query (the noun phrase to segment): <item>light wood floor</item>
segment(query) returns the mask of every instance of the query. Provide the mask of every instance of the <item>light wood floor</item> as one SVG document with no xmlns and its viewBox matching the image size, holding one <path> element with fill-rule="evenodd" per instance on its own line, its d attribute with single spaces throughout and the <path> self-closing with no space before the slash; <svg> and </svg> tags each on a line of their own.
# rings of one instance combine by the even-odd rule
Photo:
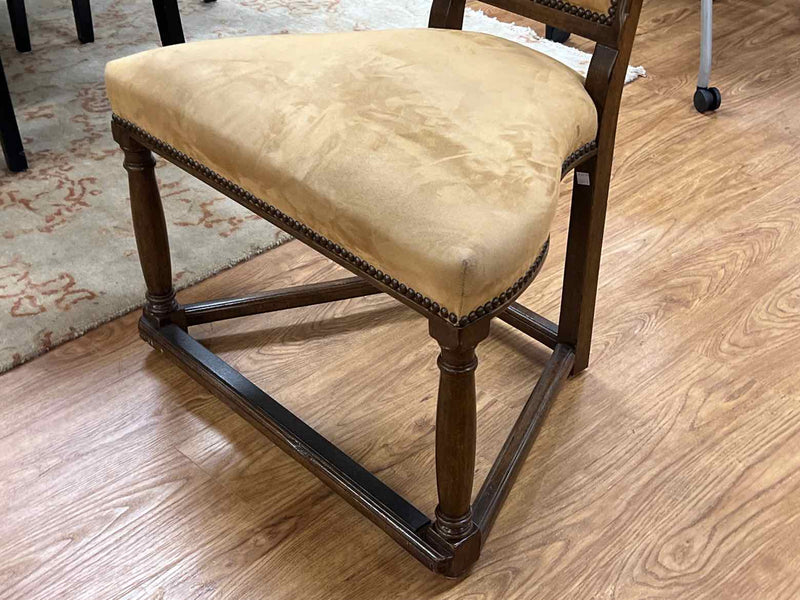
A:
<svg viewBox="0 0 800 600">
<path fill-rule="evenodd" d="M 633 56 L 650 74 L 625 90 L 601 277 L 591 369 L 565 385 L 470 578 L 449 582 L 427 572 L 366 520 L 136 337 L 135 314 L 120 319 L 0 377 L 0 599 L 126 598 L 359 599 L 785 599 L 800 598 L 800 165 L 800 30 L 796 0 L 719 0 L 716 4 L 716 61 L 713 79 L 725 96 L 720 113 L 702 117 L 690 106 L 697 66 L 699 0 L 648 1 Z M 388 299 L 372 298 L 205 327 L 201 334 L 208 344 L 427 512 L 434 507 L 433 448 L 437 353 L 421 318 Z M 544 362 L 545 351 L 501 323 L 480 350 L 478 478 L 484 475 Z M 183 300 L 217 297 L 333 277 L 335 269 L 294 241 L 180 294 Z M 547 266 L 523 300 L 555 319 L 567 217 L 566 188 Z"/>
</svg>

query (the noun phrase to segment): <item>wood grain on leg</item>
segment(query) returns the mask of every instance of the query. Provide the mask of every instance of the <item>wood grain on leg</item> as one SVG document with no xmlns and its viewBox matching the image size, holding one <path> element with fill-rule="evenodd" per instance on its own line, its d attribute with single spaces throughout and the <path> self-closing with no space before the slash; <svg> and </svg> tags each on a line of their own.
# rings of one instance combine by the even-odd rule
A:
<svg viewBox="0 0 800 600">
<path fill-rule="evenodd" d="M 476 345 L 488 335 L 490 323 L 487 319 L 467 328 L 458 329 L 433 318 L 430 322 L 430 332 L 440 345 L 441 352 L 437 362 L 440 372 L 436 422 L 436 468 L 439 503 L 436 509 L 436 530 L 448 540 L 457 541 L 466 537 L 473 528 L 471 502 L 475 465 L 476 425 L 476 401 L 475 370 L 477 366 Z"/>
<path fill-rule="evenodd" d="M 168 320 L 170 313 L 178 309 L 173 286 L 168 236 L 159 190 L 154 170 L 155 160 L 151 152 L 142 146 L 124 132 L 115 132 L 125 155 L 124 166 L 128 173 L 132 219 L 140 261 L 147 289 L 145 311 L 146 315 L 161 322 Z"/>
</svg>

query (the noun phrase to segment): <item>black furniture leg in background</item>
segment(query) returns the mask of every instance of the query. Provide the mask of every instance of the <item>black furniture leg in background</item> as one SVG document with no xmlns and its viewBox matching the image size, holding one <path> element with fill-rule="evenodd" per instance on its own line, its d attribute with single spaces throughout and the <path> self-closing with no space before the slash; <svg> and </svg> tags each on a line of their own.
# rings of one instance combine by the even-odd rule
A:
<svg viewBox="0 0 800 600">
<path fill-rule="evenodd" d="M 7 6 L 11 24 L 12 32 L 16 49 L 20 52 L 27 52 L 31 51 L 31 45 L 25 10 L 24 0 L 7 0 Z"/>
<path fill-rule="evenodd" d="M 77 37 L 81 43 L 89 43 L 94 42 L 94 36 L 92 18 L 90 4 L 90 0 L 72 0 L 73 13 L 77 31 Z"/>
<path fill-rule="evenodd" d="M 153 5 L 162 45 L 166 46 L 185 42 L 177 0 L 153 0 Z"/>
<path fill-rule="evenodd" d="M 9 170 L 13 172 L 23 171 L 27 169 L 27 163 L 9 91 L 1 59 L 0 61 L 0 140 L 6 164 Z"/>
<path fill-rule="evenodd" d="M 553 27 L 549 25 L 546 25 L 545 35 L 546 39 L 559 43 L 564 43 L 570 38 L 570 33 L 566 31 Z"/>
</svg>

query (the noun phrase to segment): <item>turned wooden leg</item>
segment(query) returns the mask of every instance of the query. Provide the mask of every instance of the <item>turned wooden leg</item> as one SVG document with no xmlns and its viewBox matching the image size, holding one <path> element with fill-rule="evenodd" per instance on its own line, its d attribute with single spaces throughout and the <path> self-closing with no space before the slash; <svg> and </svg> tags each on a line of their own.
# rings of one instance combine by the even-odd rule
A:
<svg viewBox="0 0 800 600">
<path fill-rule="evenodd" d="M 167 230 L 161 201 L 154 169 L 155 161 L 151 152 L 128 135 L 123 134 L 117 137 L 125 155 L 124 166 L 128 173 L 132 218 L 140 261 L 147 289 L 144 313 L 160 324 L 166 323 L 169 319 L 169 314 L 178 308 L 172 283 L 171 264 Z"/>
<path fill-rule="evenodd" d="M 430 321 L 430 332 L 440 345 L 441 351 L 438 361 L 440 373 L 436 423 L 436 463 L 437 487 L 439 502 L 435 512 L 435 529 L 443 538 L 455 543 L 468 537 L 474 528 L 471 507 L 471 500 L 475 462 L 476 436 L 476 405 L 475 372 L 477 365 L 475 351 L 476 345 L 488 335 L 489 323 L 488 318 L 466 328 L 457 328 L 437 319 Z"/>
</svg>

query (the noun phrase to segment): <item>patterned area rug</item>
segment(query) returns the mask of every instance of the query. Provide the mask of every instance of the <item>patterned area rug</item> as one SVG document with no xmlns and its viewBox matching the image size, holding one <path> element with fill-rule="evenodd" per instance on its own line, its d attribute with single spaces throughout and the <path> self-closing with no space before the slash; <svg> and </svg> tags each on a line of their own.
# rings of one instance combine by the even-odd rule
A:
<svg viewBox="0 0 800 600">
<path fill-rule="evenodd" d="M 127 185 L 121 155 L 109 133 L 110 110 L 105 98 L 102 74 L 106 61 L 159 45 L 150 1 L 92 0 L 96 42 L 81 46 L 77 41 L 68 0 L 27 3 L 34 52 L 20 55 L 14 50 L 7 20 L 0 20 L 0 45 L 30 165 L 28 172 L 12 175 L 0 167 L 0 373 L 141 304 L 144 291 L 127 204 Z M 289 237 L 173 167 L 160 163 L 158 170 L 171 238 L 176 287 L 183 288 L 284 241 Z M 425 26 L 430 2 L 425 0 L 225 0 L 209 4 L 194 0 L 181 3 L 187 39 L 290 32 L 315 32 Z M 495 34 L 532 46 L 585 73 L 588 54 L 538 38 L 530 29 L 502 23 L 475 11 L 467 11 L 465 28 Z M 628 80 L 644 74 L 642 68 L 631 68 Z"/>
</svg>

